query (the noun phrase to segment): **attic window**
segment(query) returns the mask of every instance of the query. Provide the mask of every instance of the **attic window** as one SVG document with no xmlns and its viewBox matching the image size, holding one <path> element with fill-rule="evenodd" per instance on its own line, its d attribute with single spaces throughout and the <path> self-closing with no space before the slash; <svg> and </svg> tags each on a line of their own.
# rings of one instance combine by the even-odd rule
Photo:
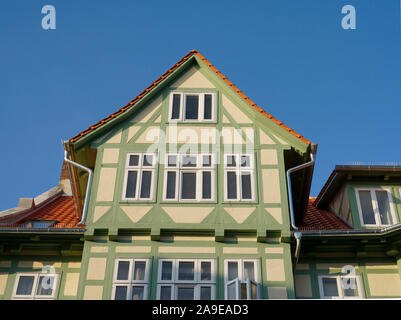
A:
<svg viewBox="0 0 401 320">
<path fill-rule="evenodd" d="M 179 92 L 173 92 L 170 97 L 169 120 L 172 121 L 186 121 L 190 122 L 199 121 L 215 121 L 215 93 L 201 93 Z"/>
<path fill-rule="evenodd" d="M 51 227 L 57 223 L 59 221 L 53 220 L 31 220 L 27 222 L 26 222 L 24 226 L 24 227 L 29 228 L 47 228 Z"/>
</svg>

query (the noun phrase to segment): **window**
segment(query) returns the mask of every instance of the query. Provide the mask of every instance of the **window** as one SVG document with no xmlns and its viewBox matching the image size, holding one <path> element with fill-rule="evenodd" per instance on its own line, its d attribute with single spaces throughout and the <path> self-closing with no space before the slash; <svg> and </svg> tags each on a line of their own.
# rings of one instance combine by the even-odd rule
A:
<svg viewBox="0 0 401 320">
<path fill-rule="evenodd" d="M 170 97 L 169 120 L 172 121 L 202 121 L 202 122 L 215 120 L 215 93 L 193 93 L 173 92 Z"/>
<path fill-rule="evenodd" d="M 51 220 L 29 220 L 31 221 L 27 221 L 24 225 L 24 227 L 29 228 L 47 228 L 51 227 L 59 221 Z"/>
<path fill-rule="evenodd" d="M 361 282 L 359 276 L 355 275 L 319 275 L 318 279 L 320 294 L 321 299 L 349 299 L 362 298 Z"/>
<path fill-rule="evenodd" d="M 254 169 L 254 157 L 250 154 L 224 154 L 224 201 L 255 201 L 255 196 Z"/>
<path fill-rule="evenodd" d="M 382 226 L 391 225 L 397 222 L 395 217 L 391 193 L 388 189 L 360 189 L 356 189 L 356 190 L 359 213 L 361 218 L 361 224 L 369 226 L 370 225 Z"/>
<path fill-rule="evenodd" d="M 40 273 L 18 273 L 16 276 L 16 280 L 13 292 L 12 299 L 55 299 L 56 295 L 56 291 L 58 279 L 58 274 Z"/>
<path fill-rule="evenodd" d="M 149 259 L 117 259 L 115 265 L 112 299 L 117 300 L 147 300 L 148 290 L 150 263 Z"/>
<path fill-rule="evenodd" d="M 257 260 L 238 259 L 234 260 L 228 259 L 230 260 L 225 260 L 225 271 L 224 275 L 225 283 L 225 299 L 229 300 L 248 299 L 259 299 L 258 272 L 258 265 Z"/>
<path fill-rule="evenodd" d="M 213 201 L 215 198 L 214 186 L 215 172 L 215 167 L 212 154 L 166 154 L 166 164 L 164 180 L 164 200 L 169 201 Z"/>
<path fill-rule="evenodd" d="M 125 173 L 123 196 L 123 200 L 153 200 L 154 187 L 155 175 L 155 169 L 157 160 L 156 158 L 156 154 L 128 154 L 126 162 Z"/>
<path fill-rule="evenodd" d="M 214 260 L 210 259 L 161 259 L 159 263 L 158 285 L 157 292 L 157 298 L 161 300 L 211 300 L 215 299 L 215 273 Z"/>
</svg>

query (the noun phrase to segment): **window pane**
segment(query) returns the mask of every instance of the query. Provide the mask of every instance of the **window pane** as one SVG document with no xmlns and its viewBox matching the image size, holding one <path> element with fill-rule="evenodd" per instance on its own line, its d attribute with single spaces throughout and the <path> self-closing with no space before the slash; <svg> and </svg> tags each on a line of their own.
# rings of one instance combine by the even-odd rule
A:
<svg viewBox="0 0 401 320">
<path fill-rule="evenodd" d="M 31 295 L 33 287 L 33 285 L 35 277 L 33 276 L 20 276 L 16 293 L 18 295 Z"/>
<path fill-rule="evenodd" d="M 384 224 L 391 224 L 393 223 L 390 210 L 390 205 L 389 201 L 388 192 L 386 191 L 376 191 L 376 195 L 378 206 L 380 217 L 381 223 Z"/>
<path fill-rule="evenodd" d="M 160 300 L 171 300 L 171 286 L 161 286 L 160 291 Z"/>
<path fill-rule="evenodd" d="M 359 196 L 361 207 L 363 219 L 364 224 L 376 224 L 374 214 L 372 203 L 371 195 L 370 191 L 359 191 Z"/>
<path fill-rule="evenodd" d="M 227 285 L 227 299 L 232 300 L 233 300 L 237 299 L 236 288 L 237 290 L 236 286 L 237 286 L 236 282 L 234 282 L 232 283 Z"/>
<path fill-rule="evenodd" d="M 237 199 L 237 188 L 236 173 L 234 172 L 227 172 L 227 198 L 230 199 Z"/>
<path fill-rule="evenodd" d="M 178 280 L 194 280 L 194 262 L 186 262 L 180 261 L 179 264 L 178 276 Z"/>
<path fill-rule="evenodd" d="M 168 155 L 168 166 L 169 166 L 172 167 L 170 166 L 175 167 L 177 164 L 177 156 L 173 155 Z"/>
<path fill-rule="evenodd" d="M 182 173 L 182 177 L 181 192 L 182 199 L 195 199 L 196 197 L 196 173 Z"/>
<path fill-rule="evenodd" d="M 152 177 L 152 171 L 143 171 L 142 174 L 141 190 L 140 194 L 140 198 L 150 198 L 151 185 Z"/>
<path fill-rule="evenodd" d="M 173 101 L 172 112 L 171 119 L 179 119 L 180 117 L 180 98 L 181 98 L 179 94 L 173 94 Z"/>
<path fill-rule="evenodd" d="M 205 167 L 210 167 L 211 165 L 211 155 L 203 155 L 202 158 L 202 166 Z"/>
<path fill-rule="evenodd" d="M 54 223 L 53 221 L 49 222 L 43 221 L 32 221 L 32 227 L 35 228 L 48 228 L 51 224 L 55 224 Z"/>
<path fill-rule="evenodd" d="M 130 155 L 129 162 L 129 166 L 138 166 L 139 162 L 139 155 Z"/>
<path fill-rule="evenodd" d="M 128 198 L 134 198 L 136 194 L 137 175 L 138 172 L 136 171 L 128 171 L 127 184 L 126 193 L 125 197 Z"/>
<path fill-rule="evenodd" d="M 145 279 L 146 261 L 138 261 L 136 263 L 135 261 L 134 272 L 133 280 L 145 280 Z"/>
<path fill-rule="evenodd" d="M 201 281 L 207 281 L 211 280 L 211 262 L 208 262 L 204 261 L 206 262 L 201 262 Z"/>
<path fill-rule="evenodd" d="M 194 288 L 192 287 L 178 287 L 177 301 L 178 300 L 194 300 Z"/>
<path fill-rule="evenodd" d="M 166 198 L 169 199 L 173 199 L 175 198 L 176 182 L 176 172 L 168 172 L 167 175 L 167 183 Z"/>
<path fill-rule="evenodd" d="M 153 155 L 144 155 L 143 158 L 143 166 L 153 166 Z"/>
<path fill-rule="evenodd" d="M 133 286 L 132 289 L 132 300 L 143 300 L 144 298 L 144 287 L 142 286 Z"/>
<path fill-rule="evenodd" d="M 248 280 L 249 279 L 254 281 L 255 280 L 254 263 L 255 262 L 244 262 L 244 280 Z"/>
<path fill-rule="evenodd" d="M 240 288 L 240 295 L 241 295 L 240 299 L 247 299 L 247 284 L 245 283 L 241 283 Z"/>
<path fill-rule="evenodd" d="M 207 120 L 212 119 L 212 95 L 210 94 L 205 94 L 204 99 L 204 119 L 206 119 Z"/>
<path fill-rule="evenodd" d="M 127 286 L 116 286 L 115 293 L 115 300 L 126 300 L 128 288 Z"/>
<path fill-rule="evenodd" d="M 242 199 L 252 199 L 251 179 L 251 173 L 249 172 L 242 172 L 241 174 L 242 192 Z"/>
<path fill-rule="evenodd" d="M 163 261 L 162 264 L 162 273 L 161 280 L 172 280 L 172 262 L 170 261 Z"/>
<path fill-rule="evenodd" d="M 55 279 L 54 276 L 44 275 L 39 277 L 39 282 L 37 288 L 36 295 L 42 295 L 51 296 L 53 292 L 53 288 Z"/>
<path fill-rule="evenodd" d="M 323 292 L 324 296 L 329 297 L 334 297 L 338 296 L 337 279 L 335 278 L 324 278 L 322 279 L 323 287 Z"/>
<path fill-rule="evenodd" d="M 235 155 L 228 155 L 226 159 L 227 159 L 226 166 L 229 167 L 235 167 L 236 165 Z"/>
<path fill-rule="evenodd" d="M 250 283 L 251 287 L 251 299 L 257 299 L 257 284 L 253 282 Z"/>
<path fill-rule="evenodd" d="M 250 156 L 241 156 L 241 167 L 248 167 L 252 166 L 250 164 Z"/>
<path fill-rule="evenodd" d="M 129 261 L 119 261 L 118 264 L 117 279 L 115 280 L 128 280 L 129 273 L 130 263 Z"/>
<path fill-rule="evenodd" d="M 198 113 L 199 97 L 196 95 L 187 95 L 186 98 L 185 118 L 186 119 L 198 119 Z"/>
<path fill-rule="evenodd" d="M 228 262 L 228 281 L 230 281 L 234 279 L 238 278 L 238 262 Z"/>
<path fill-rule="evenodd" d="M 356 278 L 352 277 L 345 277 L 341 279 L 343 288 L 343 292 L 345 297 L 353 297 L 358 296 L 358 291 L 357 287 Z M 346 289 L 343 287 L 347 287 Z"/>
<path fill-rule="evenodd" d="M 200 292 L 200 300 L 211 300 L 212 296 L 211 297 L 211 292 L 212 288 L 210 287 L 201 287 Z"/>
<path fill-rule="evenodd" d="M 211 172 L 202 172 L 202 198 L 205 199 L 211 199 Z"/>
<path fill-rule="evenodd" d="M 195 156 L 183 156 L 182 159 L 182 167 L 196 167 L 197 163 L 197 157 Z"/>
</svg>

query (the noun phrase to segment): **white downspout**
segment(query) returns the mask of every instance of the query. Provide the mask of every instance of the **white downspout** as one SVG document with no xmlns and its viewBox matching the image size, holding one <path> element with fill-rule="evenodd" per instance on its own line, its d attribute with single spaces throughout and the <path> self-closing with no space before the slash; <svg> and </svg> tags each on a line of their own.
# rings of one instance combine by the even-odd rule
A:
<svg viewBox="0 0 401 320">
<path fill-rule="evenodd" d="M 65 143 L 63 143 L 64 149 L 64 161 L 83 170 L 88 172 L 89 174 L 87 185 L 86 192 L 82 214 L 81 221 L 76 225 L 82 225 L 86 220 L 88 205 L 90 192 L 93 173 L 93 171 L 92 170 L 84 166 L 69 159 L 68 158 L 68 152 L 65 147 Z"/>
</svg>

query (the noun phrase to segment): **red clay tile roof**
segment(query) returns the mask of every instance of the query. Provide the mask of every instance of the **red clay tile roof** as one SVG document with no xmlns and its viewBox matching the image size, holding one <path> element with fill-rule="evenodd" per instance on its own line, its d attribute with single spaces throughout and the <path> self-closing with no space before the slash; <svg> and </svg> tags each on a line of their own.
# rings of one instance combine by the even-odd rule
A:
<svg viewBox="0 0 401 320">
<path fill-rule="evenodd" d="M 70 143 L 74 142 L 116 117 L 132 107 L 136 103 L 144 97 L 144 96 L 158 85 L 167 77 L 186 61 L 192 56 L 195 55 L 203 61 L 207 65 L 224 81 L 239 95 L 251 106 L 256 110 L 299 139 L 305 143 L 310 144 L 311 142 L 303 137 L 303 136 L 297 133 L 291 128 L 283 124 L 283 123 L 272 116 L 259 107 L 252 101 L 243 93 L 231 82 L 216 68 L 203 56 L 196 50 L 192 50 L 172 67 L 169 69 L 160 77 L 135 98 L 126 105 L 114 113 L 85 130 L 78 134 L 74 137 L 70 139 Z"/>
<path fill-rule="evenodd" d="M 77 218 L 73 198 L 72 196 L 64 196 L 60 195 L 53 200 L 38 209 L 32 209 L 32 212 L 16 223 L 7 225 L 1 225 L 1 227 L 23 227 L 24 223 L 30 220 L 57 220 L 58 222 L 50 228 L 84 228 L 84 225 L 78 226 L 77 227 L 77 223 L 81 220 Z"/>
<path fill-rule="evenodd" d="M 309 200 L 306 212 L 303 217 L 303 221 L 296 226 L 301 230 L 338 230 L 353 229 L 343 221 L 335 214 L 329 211 L 316 208 L 314 204 L 315 198 L 309 198 Z"/>
</svg>

